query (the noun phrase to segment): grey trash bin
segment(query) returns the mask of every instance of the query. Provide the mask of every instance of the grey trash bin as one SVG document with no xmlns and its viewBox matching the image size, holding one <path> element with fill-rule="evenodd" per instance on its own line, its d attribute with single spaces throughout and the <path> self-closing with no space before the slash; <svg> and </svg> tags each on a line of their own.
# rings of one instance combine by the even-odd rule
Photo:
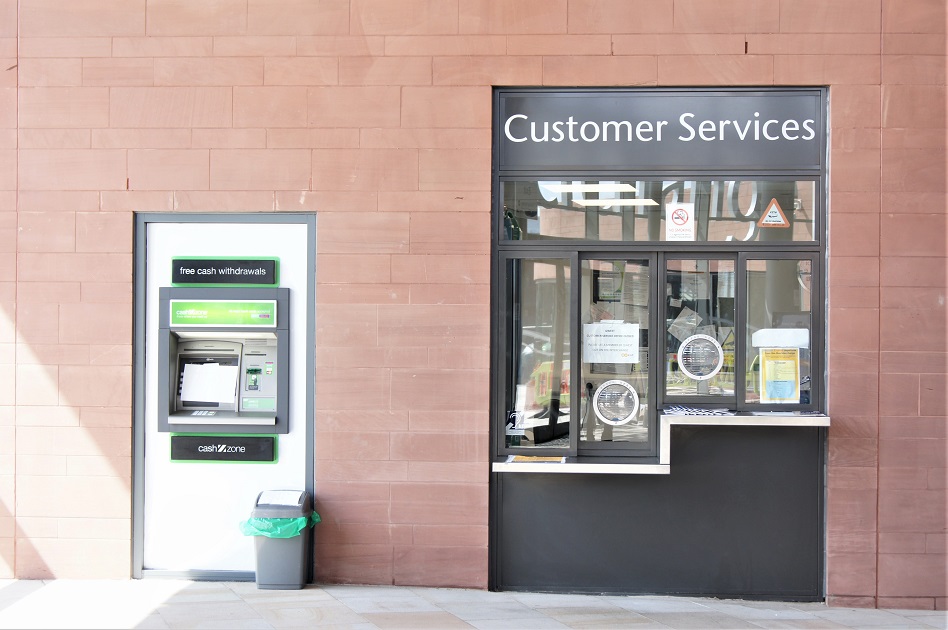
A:
<svg viewBox="0 0 948 630">
<path fill-rule="evenodd" d="M 255 535 L 256 572 L 256 584 L 259 589 L 301 589 L 306 584 L 308 576 L 308 561 L 311 554 L 310 547 L 312 520 L 306 520 L 307 525 L 301 527 L 298 534 L 287 537 L 284 531 L 278 538 L 265 535 Z M 297 523 L 300 518 L 311 519 L 313 514 L 312 499 L 308 492 L 283 490 L 272 490 L 259 493 L 250 519 L 261 519 L 265 522 L 271 519 L 295 519 L 290 523 Z M 278 524 L 284 521 L 273 521 Z"/>
</svg>

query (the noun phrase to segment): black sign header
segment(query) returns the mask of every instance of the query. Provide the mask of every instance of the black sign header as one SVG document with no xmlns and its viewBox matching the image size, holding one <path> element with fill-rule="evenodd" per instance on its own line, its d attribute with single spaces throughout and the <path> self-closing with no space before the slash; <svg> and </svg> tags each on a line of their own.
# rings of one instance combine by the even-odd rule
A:
<svg viewBox="0 0 948 630">
<path fill-rule="evenodd" d="M 171 461 L 212 461 L 235 462 L 273 462 L 275 458 L 275 436 L 249 436 L 193 435 L 171 435 Z"/>
<path fill-rule="evenodd" d="M 817 88 L 737 89 L 732 90 L 664 88 L 644 89 L 507 89 L 497 90 L 495 133 L 500 172 L 532 170 L 797 170 L 820 169 L 824 163 L 826 126 L 824 92 Z"/>
<path fill-rule="evenodd" d="M 276 286 L 278 282 L 277 275 L 277 259 L 215 259 L 193 258 L 174 258 L 172 262 L 172 283 L 176 285 L 263 285 Z"/>
</svg>

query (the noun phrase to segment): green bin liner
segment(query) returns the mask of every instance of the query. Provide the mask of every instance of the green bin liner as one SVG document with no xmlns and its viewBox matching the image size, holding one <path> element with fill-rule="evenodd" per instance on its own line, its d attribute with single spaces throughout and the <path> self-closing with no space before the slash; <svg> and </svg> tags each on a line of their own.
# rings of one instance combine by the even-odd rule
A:
<svg viewBox="0 0 948 630">
<path fill-rule="evenodd" d="M 248 536 L 264 536 L 270 538 L 291 538 L 300 535 L 303 530 L 316 524 L 321 520 L 319 515 L 313 511 L 310 515 L 290 518 L 275 518 L 253 517 L 239 523 L 241 533 Z"/>
</svg>

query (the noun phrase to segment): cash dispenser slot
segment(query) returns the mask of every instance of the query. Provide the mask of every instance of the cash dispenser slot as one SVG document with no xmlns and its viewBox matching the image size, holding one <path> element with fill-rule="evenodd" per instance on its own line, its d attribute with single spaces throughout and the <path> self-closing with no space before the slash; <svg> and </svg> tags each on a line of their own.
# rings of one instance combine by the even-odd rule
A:
<svg viewBox="0 0 948 630">
<path fill-rule="evenodd" d="M 159 293 L 161 304 L 159 353 L 168 360 L 165 368 L 159 376 L 159 386 L 167 395 L 168 405 L 159 411 L 159 430 L 175 432 L 288 433 L 288 329 L 287 325 L 288 293 L 286 289 L 227 289 L 160 288 Z M 221 312 L 222 324 L 209 317 L 207 322 L 174 326 L 173 310 L 179 317 L 186 306 L 190 317 L 197 311 Z M 263 324 L 230 324 L 231 317 L 243 317 L 248 310 L 254 319 L 265 320 Z"/>
<path fill-rule="evenodd" d="M 177 360 L 178 372 L 178 384 L 172 421 L 179 424 L 203 424 L 210 420 L 239 424 L 275 425 L 276 398 L 275 353 L 275 336 L 269 352 L 266 345 L 267 340 L 247 340 L 243 342 L 214 340 L 197 340 L 179 341 Z"/>
<path fill-rule="evenodd" d="M 211 340 L 205 341 L 198 340 L 180 343 L 177 359 L 178 384 L 176 396 L 175 414 L 191 411 L 237 411 L 236 398 L 237 379 L 240 368 L 240 354 L 242 343 L 215 341 Z"/>
</svg>

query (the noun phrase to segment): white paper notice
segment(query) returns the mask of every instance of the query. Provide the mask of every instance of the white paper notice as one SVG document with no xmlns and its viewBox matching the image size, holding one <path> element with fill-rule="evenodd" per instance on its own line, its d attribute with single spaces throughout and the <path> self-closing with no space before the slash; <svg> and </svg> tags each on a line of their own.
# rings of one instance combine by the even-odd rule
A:
<svg viewBox="0 0 948 630">
<path fill-rule="evenodd" d="M 185 365 L 182 381 L 181 397 L 182 401 L 195 402 L 214 402 L 224 404 L 231 404 L 235 402 L 237 381 L 239 374 L 238 366 L 222 366 L 216 363 L 208 363 L 202 364 L 190 363 Z"/>
<path fill-rule="evenodd" d="M 588 363 L 629 363 L 634 364 L 639 362 L 639 324 L 607 322 L 584 323 L 583 332 L 583 362 Z"/>
<path fill-rule="evenodd" d="M 694 311 L 684 306 L 674 321 L 668 327 L 668 332 L 681 341 L 684 341 L 695 333 L 698 324 L 701 320 L 700 316 Z"/>
</svg>

